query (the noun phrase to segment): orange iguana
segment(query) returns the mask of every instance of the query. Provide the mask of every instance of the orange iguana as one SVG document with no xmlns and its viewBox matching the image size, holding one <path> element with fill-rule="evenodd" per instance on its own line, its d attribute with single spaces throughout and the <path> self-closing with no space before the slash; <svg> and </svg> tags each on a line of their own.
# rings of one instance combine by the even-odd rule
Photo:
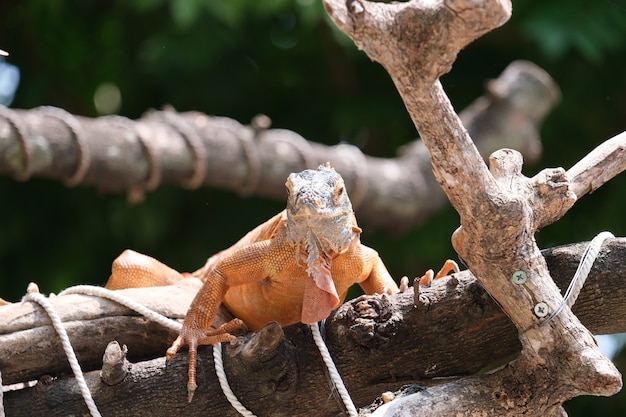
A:
<svg viewBox="0 0 626 417">
<path fill-rule="evenodd" d="M 257 330 L 270 321 L 275 321 L 284 326 L 300 322 L 310 324 L 326 318 L 345 297 L 350 286 L 358 282 L 367 294 L 399 292 L 399 288 L 389 274 L 377 252 L 360 243 L 360 233 L 342 177 L 328 163 L 315 170 L 307 170 L 289 175 L 286 184 L 288 193 L 287 208 L 247 234 L 233 246 L 211 257 L 203 267 L 192 274 L 204 282 L 186 314 L 181 332 L 167 352 L 167 359 L 171 358 L 186 344 L 189 348 L 188 392 L 190 401 L 196 388 L 196 371 L 197 346 L 229 341 L 235 338 L 230 333 L 245 324 L 250 330 Z M 106 286 L 111 289 L 159 285 L 166 285 L 182 278 L 181 274 L 151 258 L 126 250 L 113 264 L 113 273 Z M 221 302 L 237 318 L 215 329 L 210 329 Z"/>
</svg>

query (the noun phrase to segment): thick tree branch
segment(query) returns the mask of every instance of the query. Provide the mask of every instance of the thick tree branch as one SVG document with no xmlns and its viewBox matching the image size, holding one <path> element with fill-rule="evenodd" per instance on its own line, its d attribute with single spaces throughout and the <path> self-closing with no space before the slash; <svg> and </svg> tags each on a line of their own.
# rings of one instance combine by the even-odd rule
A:
<svg viewBox="0 0 626 417">
<path fill-rule="evenodd" d="M 380 62 L 391 76 L 431 156 L 435 175 L 461 219 L 461 226 L 453 236 L 453 246 L 490 295 L 500 304 L 517 329 L 522 347 L 521 355 L 506 367 L 491 374 L 467 378 L 430 390 L 428 394 L 418 393 L 390 405 L 385 416 L 408 416 L 427 412 L 431 415 L 555 415 L 564 401 L 578 395 L 612 395 L 622 388 L 621 376 L 612 363 L 602 355 L 589 333 L 567 307 L 556 316 L 545 317 L 559 308 L 562 298 L 534 241 L 534 233 L 540 228 L 562 217 L 578 198 L 562 168 L 546 169 L 530 180 L 521 174 L 522 158 L 519 153 L 506 148 L 491 155 L 488 168 L 454 110 L 439 81 L 439 77 L 449 70 L 459 50 L 476 38 L 506 21 L 511 13 L 511 3 L 505 0 L 466 1 L 452 0 L 433 2 L 416 0 L 402 3 L 386 4 L 355 0 L 351 1 L 325 0 L 331 18 L 373 59 Z M 521 274 L 525 279 L 513 279 Z"/>
<path fill-rule="evenodd" d="M 342 305 L 328 321 L 327 336 L 329 348 L 353 398 L 359 406 L 367 405 L 384 391 L 395 390 L 406 384 L 432 385 L 441 383 L 447 377 L 473 374 L 482 369 L 496 366 L 519 354 L 520 346 L 515 327 L 468 270 L 436 282 L 429 288 L 422 287 L 416 309 L 412 291 L 385 299 L 373 296 L 359 298 Z M 113 303 L 88 296 L 69 295 L 52 299 L 66 324 L 84 370 L 99 369 L 106 344 L 114 339 L 128 345 L 132 361 L 147 361 L 134 364 L 124 383 L 109 387 L 100 382 L 97 373 L 88 374 L 96 400 L 104 415 L 164 415 L 169 408 L 184 407 L 190 417 L 201 414 L 235 416 L 234 411 L 219 392 L 209 349 L 203 349 L 199 374 L 201 387 L 191 406 L 186 406 L 186 355 L 178 355 L 167 368 L 162 358 L 149 360 L 162 354 L 176 335 L 156 327 Z M 5 394 L 8 415 L 64 415 L 85 411 L 72 376 L 52 381 L 41 376 L 68 373 L 69 368 L 46 317 L 37 306 L 25 302 L 0 308 L 2 323 L 0 338 L 0 366 L 5 384 L 40 378 L 39 387 Z M 265 362 L 260 369 L 254 367 L 256 360 L 243 365 L 226 355 L 228 377 L 240 400 L 264 416 L 263 410 L 272 409 L 272 415 L 281 416 L 337 415 L 340 406 L 328 398 L 328 388 L 319 358 L 307 327 L 298 325 L 285 328 L 286 339 L 272 360 L 278 369 Z M 622 278 L 626 273 L 626 238 L 606 241 L 574 309 L 581 321 L 596 334 L 626 332 L 626 290 Z M 199 286 L 194 279 L 177 286 L 120 291 L 173 317 L 182 317 Z M 567 288 L 587 244 L 581 243 L 544 251 L 551 273 L 560 288 Z M 136 398 L 161 398 L 156 402 L 136 402 Z M 263 336 L 259 343 L 264 346 L 269 343 Z M 381 313 L 376 318 L 371 311 Z M 23 408 L 27 402 L 33 408 Z"/>
<path fill-rule="evenodd" d="M 428 152 L 419 140 L 409 144 L 397 158 L 389 159 L 366 156 L 351 145 L 326 146 L 307 141 L 295 132 L 279 129 L 264 129 L 261 123 L 247 127 L 231 119 L 211 117 L 198 113 L 152 112 L 135 121 L 117 116 L 92 119 L 71 115 L 59 109 L 44 107 L 31 110 L 11 110 L 0 107 L 0 174 L 11 175 L 22 180 L 35 176 L 65 181 L 69 185 L 93 185 L 100 189 L 113 191 L 130 190 L 130 195 L 137 197 L 163 183 L 172 183 L 193 188 L 203 185 L 234 190 L 245 196 L 253 194 L 273 198 L 283 198 L 284 182 L 289 173 L 330 161 L 345 179 L 361 223 L 368 226 L 399 230 L 412 227 L 448 202 L 432 174 Z M 528 160 L 536 160 L 541 151 L 538 132 L 539 124 L 559 99 L 558 88 L 546 73 L 531 63 L 519 61 L 510 65 L 499 78 L 488 85 L 487 93 L 460 115 L 477 140 L 478 146 L 485 157 L 498 148 L 505 146 L 520 149 Z"/>
</svg>

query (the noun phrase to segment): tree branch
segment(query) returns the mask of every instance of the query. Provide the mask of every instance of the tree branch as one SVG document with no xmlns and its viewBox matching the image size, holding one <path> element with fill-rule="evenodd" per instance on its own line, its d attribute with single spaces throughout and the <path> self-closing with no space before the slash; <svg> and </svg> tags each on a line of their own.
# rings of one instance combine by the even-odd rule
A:
<svg viewBox="0 0 626 417">
<path fill-rule="evenodd" d="M 621 376 L 613 364 L 602 355 L 590 334 L 567 307 L 550 321 L 545 316 L 557 309 L 563 298 L 551 278 L 544 259 L 534 241 L 534 233 L 540 228 L 562 217 L 577 199 L 562 168 L 546 169 L 530 180 L 521 174 L 522 158 L 519 152 L 506 149 L 493 153 L 487 167 L 442 88 L 439 79 L 450 68 L 458 52 L 471 41 L 505 22 L 510 17 L 511 3 L 505 0 L 427 2 L 418 0 L 389 4 L 360 1 L 324 0 L 329 15 L 346 34 L 375 61 L 380 62 L 391 76 L 431 156 L 435 176 L 460 216 L 462 225 L 451 238 L 454 248 L 487 291 L 502 307 L 517 329 L 522 347 L 521 355 L 506 367 L 491 374 L 466 378 L 392 403 L 384 416 L 432 415 L 486 415 L 515 416 L 520 414 L 541 416 L 559 414 L 562 402 L 579 395 L 612 395 L 622 388 Z M 511 278 L 522 274 L 526 279 L 517 281 Z"/>
<path fill-rule="evenodd" d="M 367 405 L 384 391 L 394 391 L 406 384 L 436 385 L 446 381 L 446 377 L 474 374 L 481 370 L 502 364 L 519 353 L 520 346 L 515 327 L 468 270 L 421 288 L 416 309 L 413 291 L 387 298 L 366 296 L 344 303 L 327 322 L 327 344 L 357 406 Z M 99 369 L 106 344 L 114 339 L 126 344 L 135 363 L 123 383 L 109 387 L 100 382 L 98 372 L 86 375 L 103 415 L 163 415 L 171 408 L 184 408 L 190 415 L 237 415 L 219 392 L 209 348 L 200 349 L 199 389 L 191 406 L 186 406 L 187 355 L 179 355 L 166 367 L 162 358 L 150 359 L 162 355 L 176 335 L 159 328 L 111 302 L 87 296 L 68 295 L 51 299 L 65 323 L 84 370 Z M 0 307 L 0 368 L 6 385 L 39 378 L 39 385 L 25 390 L 7 392 L 4 399 L 8 415 L 65 415 L 85 412 L 73 378 L 61 376 L 70 371 L 47 318 L 38 307 L 25 303 Z M 235 357 L 250 335 L 226 349 L 225 362 L 230 383 L 241 401 L 260 414 L 270 408 L 274 416 L 332 416 L 339 412 L 339 405 L 328 398 L 329 392 L 319 356 L 306 326 L 296 325 L 285 329 L 286 339 L 272 351 L 276 356 L 258 368 L 259 360 L 247 360 L 244 365 Z M 606 241 L 574 309 L 580 320 L 596 334 L 626 332 L 626 289 L 621 279 L 626 273 L 626 237 Z M 176 286 L 157 288 L 120 290 L 125 294 L 172 317 L 182 317 L 199 286 L 197 280 L 187 280 Z M 552 275 L 561 289 L 565 288 L 573 275 L 587 244 L 579 243 L 544 251 Z M 255 342 L 262 347 L 269 344 L 261 335 Z M 160 401 L 138 401 L 137 398 L 156 398 Z M 59 379 L 42 378 L 43 375 L 59 375 Z"/>
<path fill-rule="evenodd" d="M 0 174 L 12 175 L 21 180 L 36 176 L 64 181 L 69 185 L 88 185 L 111 191 L 129 190 L 129 196 L 139 200 L 144 192 L 155 189 L 161 183 L 171 183 L 192 188 L 202 185 L 233 190 L 241 194 L 283 199 L 284 182 L 289 173 L 330 161 L 345 179 L 361 223 L 373 227 L 402 230 L 422 221 L 448 202 L 432 174 L 428 152 L 419 140 L 407 145 L 397 158 L 389 159 L 365 156 L 354 146 L 344 144 L 331 147 L 307 141 L 296 133 L 281 129 L 269 129 L 261 122 L 246 127 L 231 119 L 206 116 L 200 113 L 150 112 L 136 121 L 117 116 L 92 119 L 72 115 L 57 108 L 43 107 L 31 110 L 11 110 L 0 107 Z M 511 64 L 498 79 L 489 83 L 486 95 L 475 102 L 460 116 L 477 139 L 478 146 L 485 157 L 499 147 L 508 146 L 522 151 L 528 160 L 536 160 L 542 150 L 537 127 L 559 99 L 558 88 L 545 72 L 529 62 L 519 61 Z"/>
<path fill-rule="evenodd" d="M 586 194 L 594 191 L 609 180 L 626 169 L 626 131 L 604 142 L 593 151 L 567 171 L 567 177 L 569 178 L 570 188 L 575 195 L 579 198 Z"/>
</svg>

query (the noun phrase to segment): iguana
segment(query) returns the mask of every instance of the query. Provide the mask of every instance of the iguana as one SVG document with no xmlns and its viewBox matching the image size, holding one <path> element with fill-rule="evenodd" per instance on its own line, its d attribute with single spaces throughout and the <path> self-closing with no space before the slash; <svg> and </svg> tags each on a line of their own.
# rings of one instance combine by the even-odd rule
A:
<svg viewBox="0 0 626 417">
<path fill-rule="evenodd" d="M 231 340 L 235 338 L 231 333 L 245 324 L 250 330 L 257 330 L 270 321 L 275 321 L 284 326 L 300 322 L 310 324 L 326 318 L 344 299 L 350 286 L 357 282 L 367 294 L 380 293 L 391 294 L 400 290 L 390 275 L 376 251 L 360 243 L 360 231 L 342 178 L 328 163 L 315 170 L 309 169 L 289 175 L 286 184 L 288 197 L 286 209 L 251 231 L 231 247 L 211 257 L 202 268 L 192 274 L 204 282 L 189 308 L 179 335 L 165 355 L 170 359 L 185 345 L 189 346 L 188 390 L 190 402 L 196 389 L 196 369 L 197 347 Z M 182 278 L 179 273 L 152 258 L 127 250 L 114 261 L 112 274 L 105 287 L 112 289 L 170 284 Z M 221 302 L 236 318 L 215 329 L 211 327 Z M 407 287 L 406 277 L 400 287 Z"/>
</svg>

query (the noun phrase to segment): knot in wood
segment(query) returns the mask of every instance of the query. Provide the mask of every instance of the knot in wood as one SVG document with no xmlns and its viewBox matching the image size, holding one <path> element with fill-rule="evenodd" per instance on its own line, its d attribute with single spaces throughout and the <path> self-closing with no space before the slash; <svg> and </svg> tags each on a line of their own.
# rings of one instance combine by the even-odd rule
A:
<svg viewBox="0 0 626 417">
<path fill-rule="evenodd" d="M 513 180 L 517 176 L 521 175 L 523 160 L 522 154 L 514 149 L 501 149 L 492 153 L 489 158 L 489 167 L 490 171 L 496 180 L 501 181 Z"/>
<path fill-rule="evenodd" d="M 289 401 L 297 391 L 298 371 L 295 355 L 295 347 L 285 340 L 283 328 L 276 322 L 270 322 L 254 333 L 239 337 L 236 342 L 227 346 L 224 364 L 226 372 L 232 384 L 236 385 L 241 399 L 261 397 L 276 402 Z"/>
<path fill-rule="evenodd" d="M 128 350 L 126 345 L 120 346 L 117 341 L 112 341 L 107 346 L 103 358 L 103 365 L 100 373 L 101 379 L 106 385 L 116 385 L 124 380 L 129 369 L 130 365 L 126 359 L 126 355 Z"/>
<path fill-rule="evenodd" d="M 366 295 L 358 297 L 350 303 L 351 308 L 346 311 L 345 318 L 350 323 L 348 333 L 350 337 L 360 345 L 370 348 L 378 348 L 388 343 L 389 338 L 395 334 L 399 317 L 396 312 L 389 296 L 383 294 L 370 296 Z"/>
<path fill-rule="evenodd" d="M 228 354 L 232 357 L 239 356 L 240 360 L 250 363 L 253 366 L 257 366 L 261 362 L 273 359 L 278 353 L 280 347 L 284 340 L 284 333 L 282 327 L 276 322 L 269 322 L 264 327 L 257 331 L 236 339 L 228 347 Z"/>
<path fill-rule="evenodd" d="M 44 375 L 37 380 L 36 391 L 39 393 L 44 393 L 50 390 L 53 386 L 54 382 L 56 378 L 50 375 Z"/>
</svg>

